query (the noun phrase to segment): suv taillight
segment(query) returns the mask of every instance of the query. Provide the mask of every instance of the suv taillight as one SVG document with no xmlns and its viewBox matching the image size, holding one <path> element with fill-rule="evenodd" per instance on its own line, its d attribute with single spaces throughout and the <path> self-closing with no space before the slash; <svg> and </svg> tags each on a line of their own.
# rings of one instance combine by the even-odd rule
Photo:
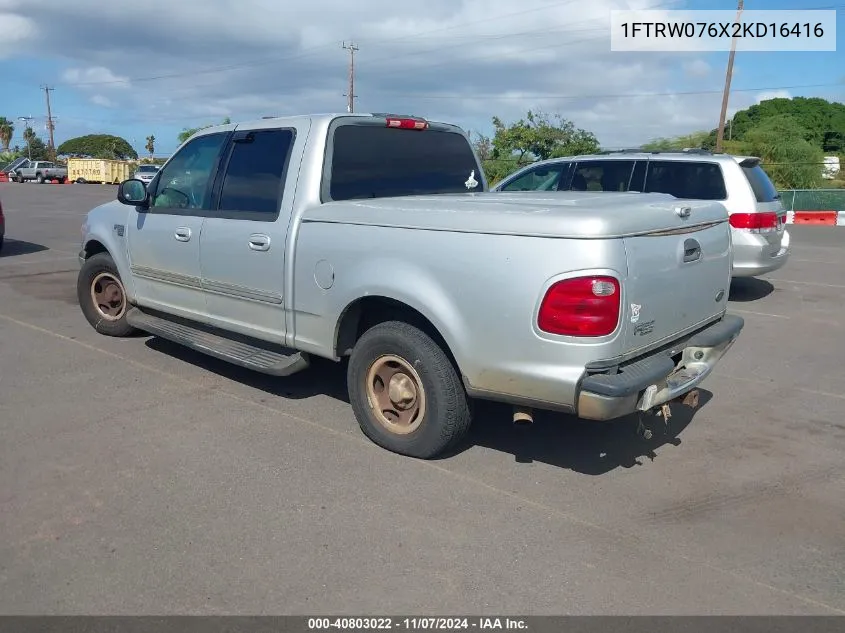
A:
<svg viewBox="0 0 845 633">
<path fill-rule="evenodd" d="M 619 280 L 612 277 L 604 276 L 588 276 L 564 280 L 556 283 L 549 288 L 540 306 L 538 317 L 538 327 L 543 331 L 553 334 L 581 337 L 597 337 L 609 335 L 615 330 L 619 322 L 621 299 Z"/>
<path fill-rule="evenodd" d="M 735 213 L 730 215 L 729 222 L 732 227 L 754 233 L 761 233 L 776 232 L 778 225 L 778 216 L 776 212 L 760 212 L 758 213 Z"/>
</svg>

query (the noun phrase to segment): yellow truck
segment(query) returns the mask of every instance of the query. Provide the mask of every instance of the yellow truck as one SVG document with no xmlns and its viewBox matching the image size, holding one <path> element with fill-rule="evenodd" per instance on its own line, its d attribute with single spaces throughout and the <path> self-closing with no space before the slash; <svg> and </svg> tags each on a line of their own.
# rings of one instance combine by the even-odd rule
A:
<svg viewBox="0 0 845 633">
<path fill-rule="evenodd" d="M 70 158 L 67 162 L 68 179 L 72 182 L 83 183 L 117 184 L 131 177 L 133 166 L 131 162 L 118 160 L 104 159 Z"/>
</svg>

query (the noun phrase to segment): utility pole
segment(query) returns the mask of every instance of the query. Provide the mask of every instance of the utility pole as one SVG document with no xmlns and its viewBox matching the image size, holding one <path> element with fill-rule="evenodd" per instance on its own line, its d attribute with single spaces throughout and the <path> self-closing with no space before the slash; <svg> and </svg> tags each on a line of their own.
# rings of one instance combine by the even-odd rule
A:
<svg viewBox="0 0 845 633">
<path fill-rule="evenodd" d="M 50 92 L 54 90 L 54 88 L 45 85 L 41 87 L 45 91 L 47 111 L 47 127 L 49 134 L 49 151 L 51 160 L 55 160 L 54 128 L 54 121 L 51 112 Z"/>
<path fill-rule="evenodd" d="M 349 86 L 347 95 L 347 111 L 351 114 L 354 110 L 354 100 L 356 97 L 354 90 L 354 55 L 359 49 L 352 41 L 348 46 L 344 41 L 342 47 L 342 48 L 349 51 L 350 55 L 349 72 Z"/>
<path fill-rule="evenodd" d="M 725 123 L 729 98 L 735 54 L 736 50 L 737 37 L 733 37 L 731 45 L 731 49 L 729 55 L 724 89 L 718 130 L 716 144 L 716 151 L 721 152 L 724 137 Z M 744 0 L 738 0 L 737 16 L 736 21 L 738 23 L 744 7 Z"/>
</svg>

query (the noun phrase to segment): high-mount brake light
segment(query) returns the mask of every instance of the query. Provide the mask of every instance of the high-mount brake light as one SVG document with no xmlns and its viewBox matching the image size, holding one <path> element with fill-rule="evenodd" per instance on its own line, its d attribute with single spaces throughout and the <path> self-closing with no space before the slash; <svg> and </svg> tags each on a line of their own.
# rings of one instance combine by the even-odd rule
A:
<svg viewBox="0 0 845 633">
<path fill-rule="evenodd" d="M 730 224 L 733 228 L 743 230 L 754 233 L 767 233 L 777 231 L 778 225 L 778 213 L 773 212 L 747 213 L 737 213 L 731 214 L 729 220 Z"/>
<path fill-rule="evenodd" d="M 407 118 L 398 118 L 388 117 L 386 120 L 387 127 L 394 128 L 405 129 L 424 130 L 428 128 L 429 124 L 427 121 L 423 120 Z"/>
<path fill-rule="evenodd" d="M 619 322 L 621 306 L 620 283 L 616 278 L 605 276 L 588 276 L 563 280 L 551 286 L 544 297 L 540 307 L 537 322 L 539 329 L 552 334 L 580 337 L 596 337 L 607 336 L 615 331 Z"/>
</svg>

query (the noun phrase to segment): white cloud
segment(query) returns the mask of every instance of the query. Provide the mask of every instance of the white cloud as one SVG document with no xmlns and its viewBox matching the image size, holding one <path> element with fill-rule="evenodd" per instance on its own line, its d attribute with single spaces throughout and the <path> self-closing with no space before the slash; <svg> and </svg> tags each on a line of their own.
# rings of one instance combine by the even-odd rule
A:
<svg viewBox="0 0 845 633">
<path fill-rule="evenodd" d="M 760 103 L 767 100 L 779 98 L 789 99 L 793 98 L 791 94 L 788 90 L 773 90 L 771 91 L 762 91 L 756 95 L 756 103 Z"/>
<path fill-rule="evenodd" d="M 37 36 L 37 28 L 35 22 L 26 16 L 8 12 L 0 11 L 0 59 L 6 58 L 21 52 L 22 45 L 26 42 L 33 39 Z M 0 9 L 5 9 L 6 6 L 0 5 Z"/>
<path fill-rule="evenodd" d="M 93 66 L 85 68 L 70 68 L 64 71 L 61 78 L 63 82 L 74 84 L 80 88 L 127 88 L 131 85 L 127 77 L 114 74 L 111 70 L 103 66 Z"/>
<path fill-rule="evenodd" d="M 700 77 L 707 76 L 712 70 L 710 65 L 705 61 L 701 59 L 695 59 L 684 64 L 684 69 L 687 74 L 692 77 Z"/>
<path fill-rule="evenodd" d="M 114 107 L 115 105 L 114 101 L 100 94 L 96 94 L 91 97 L 91 102 L 97 105 L 109 108 Z"/>
<path fill-rule="evenodd" d="M 44 16 L 20 7 L 17 20 L 32 20 L 15 50 L 71 61 L 56 89 L 82 92 L 95 103 L 114 106 L 115 119 L 128 124 L 189 126 L 215 122 L 226 116 L 237 119 L 308 112 L 345 111 L 349 55 L 340 42 L 353 40 L 361 48 L 356 54 L 356 110 L 409 112 L 488 132 L 493 114 L 511 122 L 532 107 L 559 114 L 595 132 L 608 146 L 630 146 L 652 138 L 714 127 L 718 119 L 721 81 L 700 82 L 708 64 L 689 55 L 618 53 L 610 52 L 609 11 L 617 8 L 672 7 L 664 0 L 523 0 L 516 5 L 508 0 L 428 0 L 422 12 L 395 0 L 362 0 L 353 4 L 340 0 L 181 0 L 145 0 L 144 11 L 167 19 L 140 20 L 121 5 L 90 0 L 54 4 Z M 747 93 L 738 93 L 731 99 L 731 107 L 752 105 L 754 98 Z M 707 95 L 664 95 L 673 91 L 715 90 Z M 611 97 L 628 94 L 653 96 Z"/>
</svg>

